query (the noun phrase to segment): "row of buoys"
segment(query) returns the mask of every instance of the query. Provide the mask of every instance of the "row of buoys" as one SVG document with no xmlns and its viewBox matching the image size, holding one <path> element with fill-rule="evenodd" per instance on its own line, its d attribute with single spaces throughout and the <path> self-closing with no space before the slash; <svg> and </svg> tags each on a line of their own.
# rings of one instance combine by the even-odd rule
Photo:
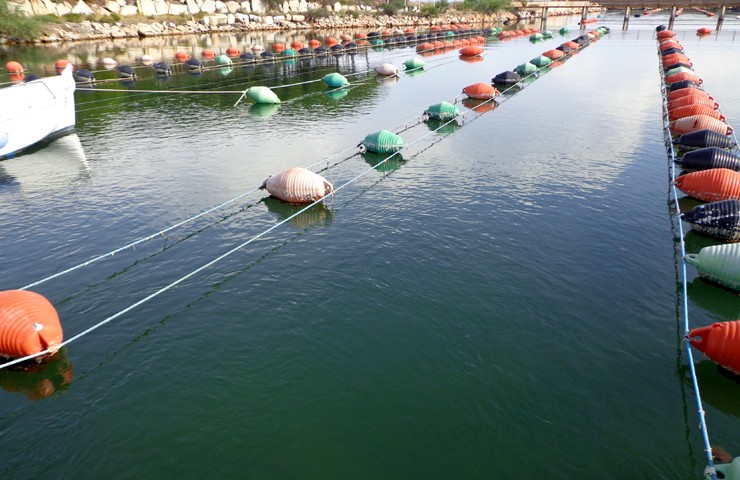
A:
<svg viewBox="0 0 740 480">
<path fill-rule="evenodd" d="M 675 187 L 689 196 L 706 202 L 680 214 L 681 220 L 689 224 L 692 230 L 724 242 L 740 242 L 740 158 L 729 150 L 736 146 L 731 134 L 732 130 L 718 110 L 719 104 L 700 86 L 703 82 L 694 72 L 692 63 L 675 37 L 675 33 L 662 26 L 656 28 L 665 86 L 665 106 L 668 119 L 668 128 L 680 157 L 675 161 L 685 172 L 674 180 Z M 735 320 L 692 329 L 688 334 L 691 345 L 706 355 L 711 360 L 736 373 L 740 373 L 740 321 Z M 740 243 L 726 243 L 702 248 L 698 253 L 687 254 L 685 259 L 687 263 L 696 267 L 700 276 L 735 290 L 740 290 Z"/>
</svg>

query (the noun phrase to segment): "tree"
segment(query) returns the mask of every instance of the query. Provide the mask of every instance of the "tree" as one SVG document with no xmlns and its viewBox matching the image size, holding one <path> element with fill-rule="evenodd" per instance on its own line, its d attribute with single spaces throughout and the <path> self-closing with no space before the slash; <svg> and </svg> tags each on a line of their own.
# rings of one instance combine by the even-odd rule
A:
<svg viewBox="0 0 740 480">
<path fill-rule="evenodd" d="M 463 9 L 477 12 L 490 14 L 495 12 L 509 9 L 511 5 L 511 0 L 463 0 L 462 5 Z"/>
<path fill-rule="evenodd" d="M 6 38 L 17 41 L 31 41 L 38 38 L 45 23 L 43 19 L 32 17 L 28 17 L 18 12 L 10 6 L 8 0 L 0 0 L 0 38 Z"/>
</svg>

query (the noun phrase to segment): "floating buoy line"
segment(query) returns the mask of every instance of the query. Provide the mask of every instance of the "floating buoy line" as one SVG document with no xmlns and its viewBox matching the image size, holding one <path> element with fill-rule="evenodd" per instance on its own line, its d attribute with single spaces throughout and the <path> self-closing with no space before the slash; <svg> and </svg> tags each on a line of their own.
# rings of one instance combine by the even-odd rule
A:
<svg viewBox="0 0 740 480">
<path fill-rule="evenodd" d="M 698 254 L 687 254 L 682 221 L 690 221 L 694 230 L 724 241 L 739 241 L 740 237 L 735 232 L 740 220 L 740 206 L 731 203 L 740 199 L 740 184 L 730 177 L 740 169 L 740 158 L 736 155 L 738 143 L 733 131 L 719 111 L 719 104 L 702 87 L 702 81 L 693 70 L 693 64 L 678 41 L 674 39 L 675 33 L 659 25 L 657 32 L 659 63 L 663 101 L 663 126 L 671 180 L 671 191 L 676 215 L 675 222 L 680 240 L 678 247 L 681 260 L 680 276 L 682 301 L 683 331 L 682 342 L 685 346 L 707 462 L 703 477 L 715 480 L 719 478 L 733 478 L 734 464 L 740 464 L 740 456 L 730 463 L 715 466 L 691 346 L 695 347 L 716 363 L 737 374 L 740 370 L 740 322 L 720 322 L 710 326 L 691 329 L 689 319 L 687 277 L 687 263 L 697 266 L 700 276 L 740 291 L 740 244 L 728 244 L 702 248 Z M 690 196 L 710 203 L 700 205 L 685 214 L 680 211 L 678 189 Z M 677 165 L 681 166 L 687 173 L 677 175 Z"/>
<path fill-rule="evenodd" d="M 0 294 L 0 355 L 13 359 L 1 364 L 0 369 L 41 357 L 52 355 L 68 345 L 175 287 L 240 250 L 321 203 L 331 201 L 333 205 L 336 195 L 373 171 L 382 171 L 381 167 L 395 157 L 400 157 L 402 151 L 436 134 L 436 138 L 409 158 L 414 158 L 446 137 L 442 133 L 453 124 L 461 127 L 511 98 L 534 80 L 551 71 L 552 63 L 547 63 L 524 75 L 519 83 L 506 85 L 501 91 L 490 85 L 482 83 L 464 87 L 462 93 L 447 101 L 432 105 L 420 115 L 401 124 L 392 131 L 383 130 L 369 134 L 356 146 L 343 150 L 303 168 L 295 167 L 269 177 L 261 185 L 169 227 L 15 290 L 0 292 L 14 299 L 39 296 L 29 289 L 93 264 L 149 241 L 244 198 L 264 188 L 273 196 L 291 202 L 298 202 L 305 205 L 290 215 L 181 277 L 117 312 L 63 341 L 61 334 L 49 337 L 47 332 L 56 333 L 52 324 L 48 327 L 34 316 L 53 317 L 46 309 L 39 315 L 33 314 L 33 303 L 13 300 L 7 308 Z M 383 157 L 378 161 L 369 162 L 371 166 L 343 183 L 336 186 L 308 169 L 327 164 L 321 171 L 325 171 L 367 151 Z M 13 335 L 4 326 L 13 324 L 18 317 L 25 317 L 26 335 L 39 344 L 31 346 L 31 353 L 26 350 L 5 348 L 4 336 Z M 564 55 L 558 57 L 558 61 L 565 61 L 578 50 L 591 44 L 609 31 L 605 26 L 577 37 L 578 49 L 563 49 Z M 422 123 L 428 123 L 430 131 L 407 143 L 398 134 Z M 460 103 L 470 109 L 462 112 L 456 105 Z M 465 102 L 477 96 L 475 104 Z M 353 150 L 357 150 L 353 154 L 345 156 Z M 330 161 L 343 156 L 341 160 Z"/>
</svg>

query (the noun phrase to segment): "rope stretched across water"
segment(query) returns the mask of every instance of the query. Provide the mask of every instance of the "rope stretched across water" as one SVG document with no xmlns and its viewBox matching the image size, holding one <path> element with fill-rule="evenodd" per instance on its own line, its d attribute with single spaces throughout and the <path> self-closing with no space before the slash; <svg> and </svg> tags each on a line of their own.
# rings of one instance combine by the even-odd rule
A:
<svg viewBox="0 0 740 480">
<path fill-rule="evenodd" d="M 389 155 L 381 161 L 344 183 L 322 198 L 313 202 L 272 226 L 254 236 L 221 255 L 138 301 L 77 334 L 58 345 L 40 352 L 0 364 L 0 369 L 42 356 L 53 353 L 70 344 L 141 305 L 155 298 L 242 249 L 272 231 L 322 202 L 332 199 L 336 193 L 346 188 L 371 172 L 376 170 L 390 159 L 399 154 L 401 150 L 408 148 L 435 134 L 458 119 L 454 118 L 444 123 L 413 141 L 403 146 L 400 150 Z M 110 252 L 26 286 L 21 289 L 27 289 L 86 266 L 156 237 L 231 203 L 257 190 L 253 189 L 234 198 L 161 231 L 130 243 Z M 469 110 L 460 114 L 464 121 L 466 115 L 474 116 L 468 121 L 473 121 L 485 113 Z M 346 153 L 356 147 L 351 147 L 312 164 L 314 166 L 336 156 Z M 483 105 L 496 100 L 491 98 L 478 105 Z"/>
</svg>

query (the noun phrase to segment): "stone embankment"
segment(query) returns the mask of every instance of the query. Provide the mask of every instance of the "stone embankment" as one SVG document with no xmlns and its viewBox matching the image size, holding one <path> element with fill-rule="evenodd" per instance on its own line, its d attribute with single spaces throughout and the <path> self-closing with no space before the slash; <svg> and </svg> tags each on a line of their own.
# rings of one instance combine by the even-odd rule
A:
<svg viewBox="0 0 740 480">
<path fill-rule="evenodd" d="M 298 0 L 284 0 L 280 12 L 268 11 L 262 0 L 106 0 L 100 4 L 81 0 L 71 3 L 67 0 L 57 2 L 50 0 L 10 0 L 18 12 L 29 16 L 50 15 L 61 17 L 72 13 L 84 19 L 78 22 L 65 22 L 48 25 L 37 42 L 41 43 L 118 38 L 128 38 L 207 33 L 226 33 L 257 30 L 344 29 L 367 29 L 413 27 L 422 28 L 437 24 L 472 23 L 492 24 L 517 19 L 518 14 L 506 12 L 490 15 L 465 13 L 445 14 L 435 17 L 418 16 L 413 9 L 396 16 L 383 15 L 369 6 L 343 5 L 338 2 L 326 5 Z M 574 9 L 562 9 L 549 13 L 565 15 L 578 14 Z"/>
</svg>

